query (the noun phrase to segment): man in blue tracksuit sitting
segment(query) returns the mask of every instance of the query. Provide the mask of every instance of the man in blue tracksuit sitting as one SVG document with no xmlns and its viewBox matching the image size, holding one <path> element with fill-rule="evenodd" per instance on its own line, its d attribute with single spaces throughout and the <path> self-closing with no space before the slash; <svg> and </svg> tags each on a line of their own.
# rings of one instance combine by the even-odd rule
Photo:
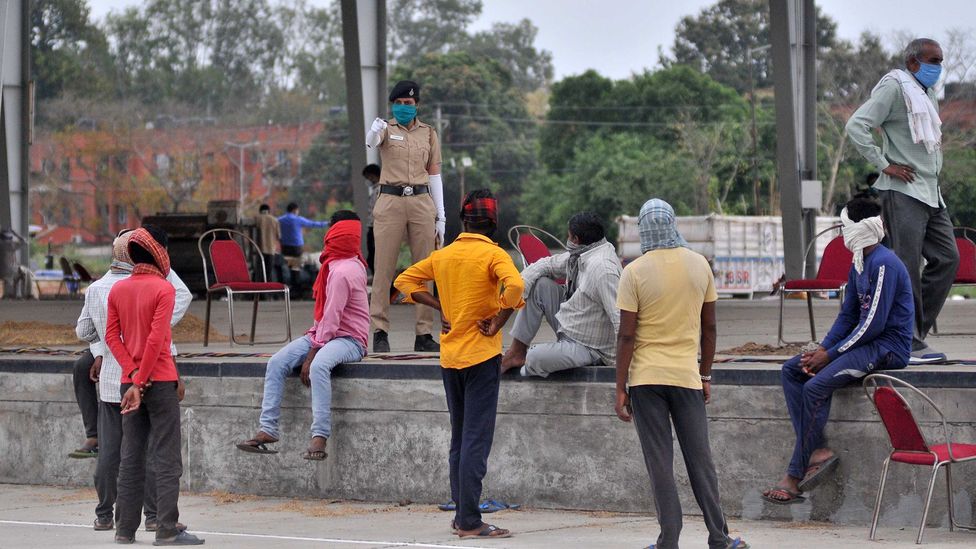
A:
<svg viewBox="0 0 976 549">
<path fill-rule="evenodd" d="M 303 228 L 307 227 L 312 228 L 325 228 L 329 226 L 328 221 L 317 221 L 311 220 L 299 215 L 299 205 L 293 202 L 287 205 L 286 214 L 278 218 L 281 232 L 281 244 L 282 256 L 301 257 L 304 252 L 304 247 Z"/>
<path fill-rule="evenodd" d="M 891 250 L 880 244 L 884 236 L 880 205 L 868 195 L 856 195 L 846 206 L 841 215 L 843 225 L 842 232 L 845 244 L 854 255 L 842 309 L 830 331 L 816 350 L 792 358 L 783 365 L 781 376 L 787 405 L 796 436 L 794 450 L 786 475 L 776 486 L 765 491 L 762 497 L 770 503 L 790 504 L 804 500 L 802 493 L 815 487 L 837 464 L 838 457 L 827 447 L 824 430 L 829 414 L 832 392 L 858 380 L 875 370 L 904 368 L 908 364 L 913 336 L 914 306 L 911 282 L 905 265 Z"/>
</svg>

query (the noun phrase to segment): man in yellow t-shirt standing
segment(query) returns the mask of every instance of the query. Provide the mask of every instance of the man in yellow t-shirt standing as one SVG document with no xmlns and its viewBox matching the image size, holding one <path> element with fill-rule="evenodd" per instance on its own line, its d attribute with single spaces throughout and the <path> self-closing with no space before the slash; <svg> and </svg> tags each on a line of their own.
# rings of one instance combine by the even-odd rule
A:
<svg viewBox="0 0 976 549">
<path fill-rule="evenodd" d="M 515 309 L 523 307 L 523 281 L 510 256 L 491 239 L 497 225 L 497 204 L 490 191 L 483 189 L 468 193 L 460 211 L 464 230 L 453 243 L 408 268 L 394 282 L 395 287 L 407 297 L 407 301 L 429 306 L 441 312 L 442 320 L 441 355 L 442 374 L 452 431 L 449 457 L 451 496 L 457 507 L 452 527 L 461 538 L 505 538 L 511 536 L 509 531 L 483 522 L 479 507 L 483 480 L 493 439 L 499 391 L 502 338 L 500 331 Z M 427 283 L 434 281 L 439 289 L 439 299 L 429 292 Z"/>
<path fill-rule="evenodd" d="M 741 538 L 731 539 L 721 506 L 717 477 L 709 445 L 705 404 L 710 400 L 712 364 L 716 341 L 715 291 L 712 271 L 706 259 L 685 247 L 686 243 L 677 231 L 674 209 L 661 199 L 650 199 L 641 208 L 638 222 L 643 255 L 623 269 L 616 302 L 621 313 L 616 362 L 616 413 L 625 423 L 634 420 L 652 487 L 661 533 L 652 547 L 659 549 L 677 549 L 682 523 L 682 511 L 673 474 L 672 422 L 680 445 L 694 494 L 702 511 L 709 534 L 709 549 L 745 549 L 749 546 Z"/>
</svg>

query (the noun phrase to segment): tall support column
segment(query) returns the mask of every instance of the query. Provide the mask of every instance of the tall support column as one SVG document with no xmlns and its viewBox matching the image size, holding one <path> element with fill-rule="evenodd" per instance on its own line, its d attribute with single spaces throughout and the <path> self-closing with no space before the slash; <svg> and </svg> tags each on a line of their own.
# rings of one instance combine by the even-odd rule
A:
<svg viewBox="0 0 976 549">
<path fill-rule="evenodd" d="M 350 147 L 350 165 L 356 211 L 363 220 L 368 216 L 368 189 L 362 181 L 361 172 L 368 162 L 379 162 L 378 151 L 367 151 L 365 144 L 366 131 L 376 117 L 386 115 L 386 0 L 341 0 L 345 70 Z M 364 234 L 363 243 L 365 248 L 366 239 Z"/>
<path fill-rule="evenodd" d="M 29 0 L 5 0 L 0 3 L 0 92 L 0 228 L 11 228 L 26 239 L 28 235 L 29 219 L 28 211 L 29 133 L 30 109 L 29 78 Z M 26 244 L 21 248 L 18 259 L 21 265 L 28 265 L 29 253 Z"/>
<path fill-rule="evenodd" d="M 777 178 L 780 188 L 786 274 L 789 279 L 814 275 L 815 256 L 804 258 L 803 253 L 815 234 L 817 210 L 804 210 L 801 206 L 801 180 L 816 178 L 816 20 L 813 0 L 770 0 L 770 26 L 775 94 L 777 141 Z"/>
</svg>

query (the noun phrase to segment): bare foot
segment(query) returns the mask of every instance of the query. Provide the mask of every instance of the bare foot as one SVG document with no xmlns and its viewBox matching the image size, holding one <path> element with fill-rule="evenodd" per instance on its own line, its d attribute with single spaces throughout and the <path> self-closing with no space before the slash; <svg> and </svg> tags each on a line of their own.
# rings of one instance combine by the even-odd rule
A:
<svg viewBox="0 0 976 549">
<path fill-rule="evenodd" d="M 512 345 L 502 358 L 500 370 L 502 374 L 514 368 L 521 368 L 525 363 L 527 351 L 528 349 L 526 344 L 516 339 L 512 341 Z"/>
<path fill-rule="evenodd" d="M 320 436 L 313 436 L 306 452 L 303 453 L 302 458 L 307 460 L 318 461 L 325 460 L 328 454 L 325 450 L 327 442 L 326 437 Z"/>
<path fill-rule="evenodd" d="M 825 447 L 817 449 L 812 453 L 808 466 L 820 463 L 834 456 L 834 452 L 830 449 Z"/>
<path fill-rule="evenodd" d="M 783 479 L 778 484 L 777 482 L 776 488 L 764 491 L 762 495 L 785 502 L 788 499 L 780 496 L 784 495 L 779 490 L 785 491 L 787 495 L 797 495 L 802 494 L 798 487 L 799 480 L 789 475 L 785 475 Z"/>
<path fill-rule="evenodd" d="M 88 437 L 82 447 L 86 449 L 94 449 L 98 447 L 98 437 Z"/>
</svg>

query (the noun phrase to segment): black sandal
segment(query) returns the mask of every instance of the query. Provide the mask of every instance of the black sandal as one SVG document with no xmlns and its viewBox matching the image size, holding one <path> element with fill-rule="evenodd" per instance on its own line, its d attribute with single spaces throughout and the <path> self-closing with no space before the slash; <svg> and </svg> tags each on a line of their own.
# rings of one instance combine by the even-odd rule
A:
<svg viewBox="0 0 976 549">
<path fill-rule="evenodd" d="M 277 443 L 279 441 L 269 442 L 262 442 L 255 439 L 251 439 L 235 444 L 238 449 L 248 453 L 265 454 L 277 454 L 279 451 L 268 448 L 267 444 Z"/>
</svg>

